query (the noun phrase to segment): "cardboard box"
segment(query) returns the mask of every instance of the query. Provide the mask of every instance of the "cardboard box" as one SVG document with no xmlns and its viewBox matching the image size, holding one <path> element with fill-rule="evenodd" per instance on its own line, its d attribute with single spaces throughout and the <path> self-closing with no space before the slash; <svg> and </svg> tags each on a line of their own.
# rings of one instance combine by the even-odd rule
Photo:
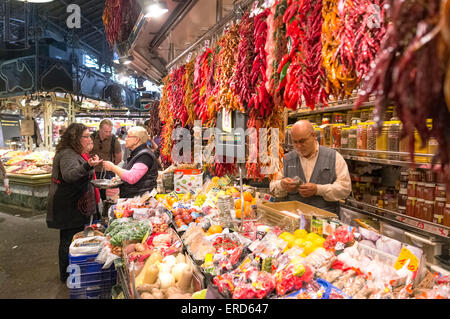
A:
<svg viewBox="0 0 450 319">
<path fill-rule="evenodd" d="M 331 220 L 337 220 L 338 216 L 335 214 L 319 208 L 296 201 L 277 202 L 275 203 L 264 201 L 258 205 L 258 209 L 262 211 L 264 218 L 273 225 L 277 225 L 291 232 L 292 232 L 296 229 L 304 229 L 309 232 L 313 231 L 319 234 L 326 234 L 329 226 L 332 225 Z"/>
</svg>

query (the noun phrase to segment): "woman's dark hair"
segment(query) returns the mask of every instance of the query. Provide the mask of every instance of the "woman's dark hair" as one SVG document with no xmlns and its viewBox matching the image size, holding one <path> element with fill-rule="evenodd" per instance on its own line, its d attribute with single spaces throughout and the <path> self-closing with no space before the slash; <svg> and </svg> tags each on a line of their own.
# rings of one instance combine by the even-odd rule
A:
<svg viewBox="0 0 450 319">
<path fill-rule="evenodd" d="M 60 151 L 67 148 L 72 148 L 76 152 L 80 154 L 82 153 L 81 138 L 83 133 L 88 127 L 83 124 L 79 123 L 71 123 L 65 130 L 58 143 L 56 146 L 56 152 Z"/>
</svg>

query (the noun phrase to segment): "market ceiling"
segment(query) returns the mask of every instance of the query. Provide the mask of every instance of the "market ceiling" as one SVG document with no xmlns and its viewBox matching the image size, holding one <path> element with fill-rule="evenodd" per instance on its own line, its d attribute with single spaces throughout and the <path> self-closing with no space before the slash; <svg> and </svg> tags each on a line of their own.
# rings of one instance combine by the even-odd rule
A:
<svg viewBox="0 0 450 319">
<path fill-rule="evenodd" d="M 138 13 L 128 15 L 132 31 L 128 40 L 115 44 L 115 49 L 122 56 L 133 55 L 132 63 L 121 68 L 133 70 L 157 83 L 167 74 L 171 62 L 194 43 L 232 10 L 239 1 L 235 0 L 166 0 L 169 11 L 159 18 L 145 18 L 140 8 L 149 0 L 131 0 L 133 8 L 137 7 Z M 69 43 L 72 40 L 75 46 L 84 49 L 100 58 L 102 63 L 112 64 L 113 58 L 113 50 L 106 40 L 105 29 L 102 18 L 105 5 L 105 0 L 55 0 L 45 3 L 28 3 L 28 21 L 24 13 L 24 2 L 17 0 L 5 0 L 0 7 L 1 15 L 9 15 L 10 23 L 8 29 L 2 21 L 0 28 L 0 42 L 7 42 L 11 45 L 15 41 L 24 37 L 23 33 L 24 27 L 28 22 L 30 26 L 34 25 L 35 15 L 39 16 L 38 22 L 42 42 L 46 39 Z M 75 4 L 80 7 L 81 19 L 81 28 L 68 29 L 66 21 L 69 15 L 66 7 L 71 4 Z M 30 39 L 33 36 L 28 31 Z M 15 44 L 20 45 L 20 41 Z M 121 47 L 126 44 L 124 49 Z"/>
</svg>

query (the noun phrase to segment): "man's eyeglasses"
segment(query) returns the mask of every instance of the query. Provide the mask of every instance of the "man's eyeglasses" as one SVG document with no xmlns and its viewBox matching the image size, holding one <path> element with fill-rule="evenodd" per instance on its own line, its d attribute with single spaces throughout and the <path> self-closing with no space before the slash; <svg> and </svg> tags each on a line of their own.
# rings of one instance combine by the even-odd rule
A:
<svg viewBox="0 0 450 319">
<path fill-rule="evenodd" d="M 309 140 L 309 139 L 313 134 L 312 132 L 308 137 L 298 140 L 294 140 L 292 141 L 294 145 L 295 144 L 303 144 Z"/>
</svg>

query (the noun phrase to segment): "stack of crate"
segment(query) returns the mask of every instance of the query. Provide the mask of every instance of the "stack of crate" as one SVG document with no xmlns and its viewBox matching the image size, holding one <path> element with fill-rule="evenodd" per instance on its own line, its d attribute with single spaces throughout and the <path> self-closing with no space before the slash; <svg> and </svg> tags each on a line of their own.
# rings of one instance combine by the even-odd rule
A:
<svg viewBox="0 0 450 319">
<path fill-rule="evenodd" d="M 102 269 L 103 265 L 94 261 L 98 255 L 91 255 L 73 256 L 69 254 L 69 270 L 70 268 L 68 283 L 67 281 L 70 291 L 70 299 L 111 299 L 111 289 L 116 284 L 117 274 L 113 264 L 107 269 Z"/>
</svg>

